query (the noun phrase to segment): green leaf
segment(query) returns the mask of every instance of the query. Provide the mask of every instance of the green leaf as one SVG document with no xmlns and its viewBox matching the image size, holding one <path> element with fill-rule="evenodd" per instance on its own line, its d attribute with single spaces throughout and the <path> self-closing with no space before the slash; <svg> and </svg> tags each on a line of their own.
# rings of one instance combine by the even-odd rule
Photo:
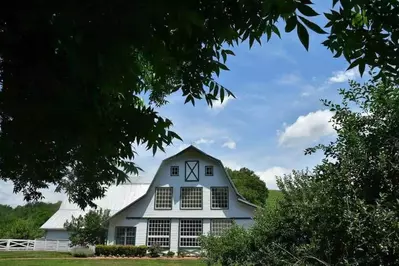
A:
<svg viewBox="0 0 399 266">
<path fill-rule="evenodd" d="M 290 32 L 295 29 L 296 26 L 298 22 L 297 23 L 297 19 L 296 15 L 292 15 L 294 16 L 289 17 L 286 22 L 285 31 L 286 33 Z"/>
<path fill-rule="evenodd" d="M 269 41 L 271 37 L 272 31 L 271 27 L 270 26 L 266 28 L 267 41 Z"/>
<path fill-rule="evenodd" d="M 278 36 L 281 40 L 281 35 L 279 29 L 274 25 L 272 25 L 271 28 L 273 32 L 277 35 L 278 35 Z"/>
<path fill-rule="evenodd" d="M 300 4 L 299 6 L 298 4 L 298 9 L 303 15 L 310 16 L 316 16 L 320 15 L 309 6 L 308 5 Z"/>
<path fill-rule="evenodd" d="M 255 39 L 253 35 L 250 35 L 249 38 L 249 43 L 250 49 L 252 47 Z"/>
<path fill-rule="evenodd" d="M 357 66 L 363 61 L 364 61 L 364 59 L 360 57 L 353 61 L 347 69 L 347 71 Z"/>
<path fill-rule="evenodd" d="M 300 23 L 298 23 L 297 32 L 299 38 L 301 42 L 307 51 L 309 48 L 309 34 L 305 27 Z"/>
<path fill-rule="evenodd" d="M 224 50 L 226 54 L 235 56 L 235 53 L 233 51 L 229 50 Z"/>
<path fill-rule="evenodd" d="M 299 16 L 302 21 L 303 21 L 306 26 L 315 32 L 321 34 L 325 34 L 328 33 L 324 31 L 321 27 L 305 18 L 301 16 Z"/>
<path fill-rule="evenodd" d="M 224 101 L 225 93 L 224 88 L 221 88 L 220 93 L 220 99 L 222 103 Z"/>
<path fill-rule="evenodd" d="M 362 60 L 359 64 L 359 70 L 361 77 L 362 77 L 365 70 L 365 65 L 366 65 L 364 60 Z"/>
</svg>

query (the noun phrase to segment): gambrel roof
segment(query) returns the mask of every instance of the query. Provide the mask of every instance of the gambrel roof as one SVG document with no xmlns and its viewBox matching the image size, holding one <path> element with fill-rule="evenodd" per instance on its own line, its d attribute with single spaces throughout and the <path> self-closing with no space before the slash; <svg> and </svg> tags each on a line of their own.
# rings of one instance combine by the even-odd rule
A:
<svg viewBox="0 0 399 266">
<path fill-rule="evenodd" d="M 163 160 L 158 169 L 149 187 L 153 186 L 155 180 L 160 170 L 165 164 L 166 163 L 185 153 L 189 151 L 194 151 L 216 162 L 223 170 L 225 174 L 225 175 L 233 188 L 236 195 L 237 195 L 237 199 L 238 201 L 255 208 L 259 207 L 247 201 L 238 191 L 231 178 L 228 174 L 222 162 L 218 159 L 204 152 L 196 147 L 192 145 L 190 145 L 190 146 L 186 148 L 178 153 Z M 122 212 L 131 206 L 136 202 L 138 201 L 146 195 L 150 189 L 148 189 L 146 193 L 141 197 L 123 208 L 110 217 L 111 218 Z"/>
</svg>

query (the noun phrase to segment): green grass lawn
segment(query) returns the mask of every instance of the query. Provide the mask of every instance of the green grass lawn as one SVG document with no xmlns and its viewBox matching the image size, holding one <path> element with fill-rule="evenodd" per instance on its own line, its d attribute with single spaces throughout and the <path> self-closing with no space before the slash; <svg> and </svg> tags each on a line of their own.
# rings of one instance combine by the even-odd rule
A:
<svg viewBox="0 0 399 266">
<path fill-rule="evenodd" d="M 1 259 L 20 258 L 60 258 L 73 257 L 69 254 L 71 253 L 63 252 L 62 252 L 40 251 L 36 252 L 37 251 L 0 251 L 0 261 Z M 2 265 L 1 262 L 0 265 Z"/>
<path fill-rule="evenodd" d="M 163 260 L 161 259 L 157 260 L 135 259 L 130 260 L 126 259 L 125 260 L 119 259 L 111 260 L 113 259 L 47 259 L 49 260 L 43 259 L 44 260 L 36 259 L 7 259 L 3 260 L 0 260 L 0 265 L 3 266 L 104 266 L 108 265 L 117 266 L 131 265 L 136 266 L 159 266 L 157 265 L 174 266 L 184 265 L 191 266 L 206 266 L 201 260 L 179 260 L 167 259 Z"/>
<path fill-rule="evenodd" d="M 271 208 L 275 208 L 277 201 L 283 197 L 283 195 L 281 191 L 277 190 L 269 190 L 269 194 L 266 202 L 268 207 Z"/>
</svg>

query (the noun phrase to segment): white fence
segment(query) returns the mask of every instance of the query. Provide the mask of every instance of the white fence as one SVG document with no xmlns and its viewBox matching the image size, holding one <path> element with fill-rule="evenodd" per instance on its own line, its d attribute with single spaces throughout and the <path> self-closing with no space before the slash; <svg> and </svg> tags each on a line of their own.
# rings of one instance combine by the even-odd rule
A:
<svg viewBox="0 0 399 266">
<path fill-rule="evenodd" d="M 67 252 L 71 250 L 69 244 L 69 240 L 33 240 L 11 239 L 0 239 L 0 251 L 20 251 L 24 250 L 31 251 L 54 251 Z"/>
</svg>

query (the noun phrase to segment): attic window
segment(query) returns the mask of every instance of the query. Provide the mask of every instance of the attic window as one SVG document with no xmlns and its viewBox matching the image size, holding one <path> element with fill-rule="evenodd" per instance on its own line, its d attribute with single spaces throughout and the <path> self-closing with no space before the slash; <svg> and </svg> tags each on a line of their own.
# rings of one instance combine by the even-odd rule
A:
<svg viewBox="0 0 399 266">
<path fill-rule="evenodd" d="M 171 166 L 170 171 L 170 175 L 173 176 L 179 176 L 179 166 Z"/>
<path fill-rule="evenodd" d="M 203 191 L 202 187 L 181 187 L 181 209 L 202 209 L 202 201 Z"/>
<path fill-rule="evenodd" d="M 171 187 L 157 187 L 155 191 L 155 204 L 154 208 L 159 210 L 168 210 L 172 209 L 172 202 L 173 188 Z"/>
<path fill-rule="evenodd" d="M 228 187 L 211 187 L 211 209 L 228 209 L 229 204 Z"/>
<path fill-rule="evenodd" d="M 205 176 L 212 176 L 214 175 L 213 166 L 205 166 Z"/>
</svg>

